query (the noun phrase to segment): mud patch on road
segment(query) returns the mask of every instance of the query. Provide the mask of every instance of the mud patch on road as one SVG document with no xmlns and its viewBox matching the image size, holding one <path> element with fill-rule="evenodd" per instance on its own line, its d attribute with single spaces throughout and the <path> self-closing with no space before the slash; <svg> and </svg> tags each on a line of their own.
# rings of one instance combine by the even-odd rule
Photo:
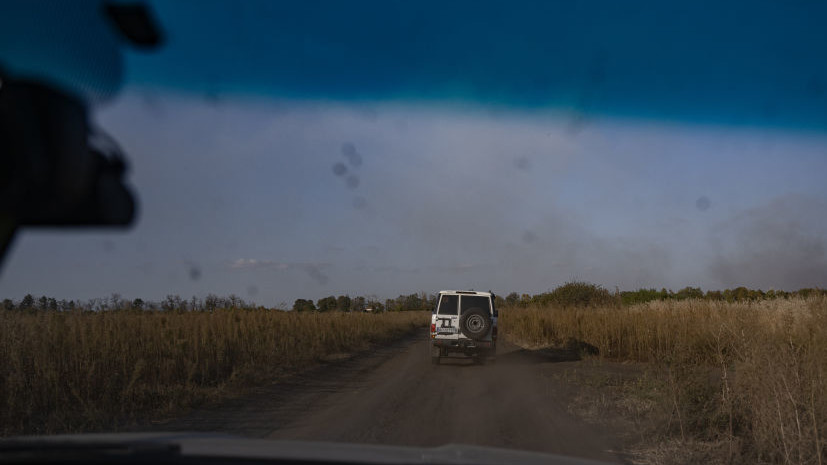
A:
<svg viewBox="0 0 827 465">
<path fill-rule="evenodd" d="M 499 355 L 497 361 L 498 363 L 515 364 L 525 364 L 529 365 L 534 364 L 548 363 L 569 362 L 577 361 L 581 360 L 581 354 L 577 351 L 568 349 L 546 348 L 534 349 L 518 348 L 518 349 Z"/>
</svg>

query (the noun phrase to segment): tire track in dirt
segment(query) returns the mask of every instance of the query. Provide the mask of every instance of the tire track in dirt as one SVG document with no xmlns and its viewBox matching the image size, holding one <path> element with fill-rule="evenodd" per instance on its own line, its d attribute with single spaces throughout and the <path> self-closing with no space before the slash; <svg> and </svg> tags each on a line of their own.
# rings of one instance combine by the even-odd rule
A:
<svg viewBox="0 0 827 465">
<path fill-rule="evenodd" d="M 619 462 L 620 436 L 593 424 L 586 423 L 569 412 L 568 405 L 577 394 L 577 387 L 560 380 L 562 373 L 582 364 L 574 353 L 550 350 L 532 351 L 506 344 L 499 345 L 497 362 L 476 366 L 467 359 L 444 359 L 440 365 L 431 365 L 427 332 L 421 332 L 390 345 L 352 358 L 315 367 L 286 381 L 263 387 L 214 407 L 194 411 L 184 417 L 154 426 L 158 430 L 215 431 L 250 437 L 419 446 L 434 446 L 455 443 L 519 449 Z"/>
</svg>

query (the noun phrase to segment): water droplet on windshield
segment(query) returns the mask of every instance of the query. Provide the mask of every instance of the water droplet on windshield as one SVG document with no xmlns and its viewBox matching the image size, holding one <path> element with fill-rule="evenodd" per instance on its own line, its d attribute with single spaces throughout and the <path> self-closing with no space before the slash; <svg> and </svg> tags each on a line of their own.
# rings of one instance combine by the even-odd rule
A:
<svg viewBox="0 0 827 465">
<path fill-rule="evenodd" d="M 347 172 L 347 168 L 342 162 L 334 164 L 332 169 L 334 174 L 338 176 L 342 176 L 343 175 Z"/>
<path fill-rule="evenodd" d="M 347 158 L 349 163 L 354 167 L 359 167 L 362 163 L 362 158 L 352 143 L 346 143 L 342 145 L 341 151 L 343 155 Z"/>
</svg>

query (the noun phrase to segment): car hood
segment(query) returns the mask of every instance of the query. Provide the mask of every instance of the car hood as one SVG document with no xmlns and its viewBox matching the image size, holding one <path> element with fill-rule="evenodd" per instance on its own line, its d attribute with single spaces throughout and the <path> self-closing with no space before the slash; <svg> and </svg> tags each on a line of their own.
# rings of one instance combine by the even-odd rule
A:
<svg viewBox="0 0 827 465">
<path fill-rule="evenodd" d="M 604 463 L 585 459 L 525 451 L 456 444 L 451 444 L 435 447 L 415 447 L 326 442 L 250 439 L 221 434 L 189 433 L 131 433 L 34 436 L 0 439 L 0 462 L 24 461 L 28 463 L 40 463 L 60 460 L 70 453 L 74 458 L 105 458 L 117 462 L 119 458 L 128 458 L 131 463 L 144 455 L 150 462 L 161 457 L 166 464 L 178 457 L 191 463 L 193 458 L 204 457 L 215 463 L 215 459 L 270 461 L 299 461 L 307 463 L 420 464 L 469 464 L 489 465 L 512 464 L 528 465 L 537 464 L 591 464 Z"/>
</svg>

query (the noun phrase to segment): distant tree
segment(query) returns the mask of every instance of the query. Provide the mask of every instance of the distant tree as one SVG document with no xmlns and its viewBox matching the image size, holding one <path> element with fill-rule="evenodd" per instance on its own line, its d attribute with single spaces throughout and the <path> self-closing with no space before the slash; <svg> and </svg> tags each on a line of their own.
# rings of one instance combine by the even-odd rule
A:
<svg viewBox="0 0 827 465">
<path fill-rule="evenodd" d="M 218 308 L 218 297 L 217 295 L 209 293 L 204 300 L 204 307 L 206 311 L 212 312 Z"/>
<path fill-rule="evenodd" d="M 242 308 L 245 306 L 245 302 L 241 298 L 234 294 L 230 294 L 230 295 L 227 299 L 229 303 L 232 308 Z"/>
<path fill-rule="evenodd" d="M 518 293 L 516 292 L 510 292 L 505 298 L 506 304 L 509 305 L 517 305 L 520 301 L 520 297 Z"/>
<path fill-rule="evenodd" d="M 336 310 L 344 312 L 350 311 L 352 299 L 347 295 L 343 295 L 336 298 Z"/>
<path fill-rule="evenodd" d="M 376 313 L 385 311 L 385 305 L 379 300 L 375 296 L 367 299 L 366 298 L 365 309 L 369 308 L 372 309 L 372 312 Z"/>
<path fill-rule="evenodd" d="M 357 296 L 352 299 L 350 311 L 360 312 L 364 311 L 366 305 L 366 301 L 365 297 Z"/>
<path fill-rule="evenodd" d="M 332 296 L 328 296 L 319 300 L 317 304 L 318 310 L 323 312 L 335 310 L 337 305 L 336 297 Z"/>
<path fill-rule="evenodd" d="M 34 298 L 31 294 L 27 294 L 21 301 L 19 307 L 21 309 L 30 309 L 34 308 L 35 302 Z"/>
<path fill-rule="evenodd" d="M 506 301 L 502 296 L 494 294 L 492 294 L 494 299 L 494 304 L 496 308 L 500 308 L 506 305 Z"/>
<path fill-rule="evenodd" d="M 430 311 L 434 310 L 437 304 L 437 295 L 432 294 L 422 293 L 421 295 L 421 299 L 422 307 L 419 309 L 425 311 Z"/>
<path fill-rule="evenodd" d="M 140 298 L 135 298 L 132 303 L 132 308 L 138 310 L 142 310 L 144 306 L 144 301 Z"/>
<path fill-rule="evenodd" d="M 670 293 L 664 289 L 660 291 L 653 288 L 648 289 L 639 289 L 636 291 L 623 291 L 619 293 L 621 300 L 624 305 L 635 305 L 657 300 L 663 300 L 669 298 Z"/>
<path fill-rule="evenodd" d="M 118 310 L 123 308 L 124 304 L 124 302 L 121 295 L 117 293 L 112 293 L 110 297 L 110 304 L 112 309 L 114 310 Z"/>
<path fill-rule="evenodd" d="M 744 301 L 750 299 L 750 290 L 743 286 L 740 286 L 733 290 L 733 296 L 736 301 Z"/>
<path fill-rule="evenodd" d="M 679 300 L 692 299 L 701 299 L 704 297 L 704 293 L 700 288 L 686 287 L 681 289 L 675 294 L 675 298 Z"/>
<path fill-rule="evenodd" d="M 619 296 L 612 295 L 609 291 L 598 285 L 591 283 L 576 281 L 566 283 L 550 292 L 545 293 L 532 297 L 532 303 L 543 305 L 553 305 L 561 307 L 586 307 L 619 306 L 621 302 Z"/>
<path fill-rule="evenodd" d="M 300 312 L 316 311 L 317 310 L 312 300 L 296 299 L 293 305 L 293 311 Z"/>
<path fill-rule="evenodd" d="M 766 297 L 770 299 L 783 298 L 788 298 L 790 293 L 782 290 L 777 290 L 771 289 L 766 293 Z"/>
<path fill-rule="evenodd" d="M 161 304 L 162 309 L 166 311 L 187 311 L 187 303 L 180 296 L 176 294 L 177 295 L 167 295 Z"/>
<path fill-rule="evenodd" d="M 797 291 L 798 295 L 805 298 L 812 296 L 823 296 L 821 297 L 827 296 L 827 289 L 815 288 L 804 288 Z"/>
<path fill-rule="evenodd" d="M 402 301 L 401 310 L 406 311 L 413 311 L 420 310 L 425 308 L 426 304 L 420 296 L 416 294 L 412 294 L 405 296 L 400 296 Z"/>
<path fill-rule="evenodd" d="M 10 299 L 7 298 L 3 300 L 2 304 L 2 308 L 5 310 L 13 310 L 14 308 L 14 302 Z"/>
</svg>

